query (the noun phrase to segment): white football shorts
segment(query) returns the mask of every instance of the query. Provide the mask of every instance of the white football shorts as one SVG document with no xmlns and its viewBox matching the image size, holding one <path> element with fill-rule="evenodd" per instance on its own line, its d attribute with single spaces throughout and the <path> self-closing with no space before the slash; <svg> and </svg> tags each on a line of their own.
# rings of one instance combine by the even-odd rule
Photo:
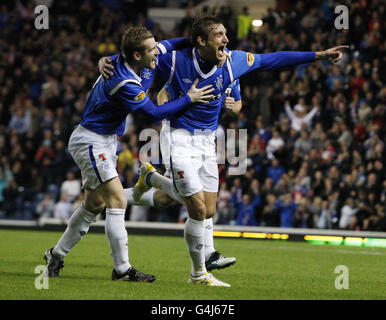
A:
<svg viewBox="0 0 386 320">
<path fill-rule="evenodd" d="M 80 169 L 82 177 L 82 187 L 94 190 L 102 183 L 107 181 L 117 176 L 116 166 L 117 158 L 116 154 L 117 148 L 117 134 L 107 135 L 102 135 L 89 130 L 78 124 L 78 126 L 71 135 L 68 148 L 74 160 Z"/>
<path fill-rule="evenodd" d="M 173 178 L 174 186 L 182 196 L 187 197 L 197 193 L 202 190 L 206 192 L 218 192 L 218 185 L 219 181 L 215 137 L 215 132 L 211 131 L 197 131 L 193 133 L 183 129 L 176 129 L 169 126 L 168 122 L 164 121 L 160 133 L 160 145 L 162 156 L 166 169 L 165 176 L 169 176 Z"/>
</svg>

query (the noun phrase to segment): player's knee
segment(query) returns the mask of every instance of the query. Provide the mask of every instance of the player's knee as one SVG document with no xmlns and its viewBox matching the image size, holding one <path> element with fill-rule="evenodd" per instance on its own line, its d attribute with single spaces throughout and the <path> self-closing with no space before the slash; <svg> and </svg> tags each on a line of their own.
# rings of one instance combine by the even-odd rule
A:
<svg viewBox="0 0 386 320">
<path fill-rule="evenodd" d="M 210 209 L 208 210 L 207 208 L 206 215 L 206 219 L 208 219 L 213 218 L 216 212 L 217 211 L 210 210 Z"/>
<path fill-rule="evenodd" d="M 127 200 L 125 196 L 122 196 L 117 194 L 109 197 L 110 198 L 106 200 L 106 207 L 111 208 L 115 208 L 126 209 L 127 204 Z"/>
<path fill-rule="evenodd" d="M 96 215 L 102 212 L 105 206 L 105 203 L 103 202 L 94 202 L 88 201 L 83 204 L 84 207 L 87 211 Z"/>
<path fill-rule="evenodd" d="M 204 220 L 206 217 L 206 208 L 205 203 L 201 202 L 195 202 L 193 206 L 189 206 L 188 210 L 189 214 L 190 217 L 196 220 Z"/>
</svg>

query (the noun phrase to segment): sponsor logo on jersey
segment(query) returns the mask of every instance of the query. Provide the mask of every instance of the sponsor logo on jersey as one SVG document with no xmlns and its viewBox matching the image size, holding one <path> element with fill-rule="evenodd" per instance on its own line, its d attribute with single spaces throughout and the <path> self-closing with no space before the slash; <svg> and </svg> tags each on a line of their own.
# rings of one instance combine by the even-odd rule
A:
<svg viewBox="0 0 386 320">
<path fill-rule="evenodd" d="M 252 66 L 254 62 L 254 57 L 252 53 L 247 53 L 247 64 L 250 66 Z"/>
<path fill-rule="evenodd" d="M 210 102 L 220 99 L 222 96 L 222 92 L 219 93 L 213 97 L 209 100 L 207 101 Z"/>
<path fill-rule="evenodd" d="M 134 98 L 134 101 L 142 101 L 145 97 L 145 93 L 146 92 L 142 91 Z"/>
</svg>

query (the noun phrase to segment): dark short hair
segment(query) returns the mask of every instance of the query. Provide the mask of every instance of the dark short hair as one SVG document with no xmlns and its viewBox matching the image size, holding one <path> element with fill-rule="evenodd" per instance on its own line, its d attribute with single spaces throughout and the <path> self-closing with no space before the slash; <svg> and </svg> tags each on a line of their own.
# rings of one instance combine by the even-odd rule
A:
<svg viewBox="0 0 386 320">
<path fill-rule="evenodd" d="M 143 43 L 146 39 L 154 37 L 151 31 L 144 27 L 130 27 L 122 34 L 121 49 L 121 53 L 126 60 L 132 60 L 132 55 L 135 51 L 143 53 L 144 49 Z"/>
<path fill-rule="evenodd" d="M 209 39 L 208 38 L 210 31 L 210 26 L 217 24 L 223 24 L 222 20 L 218 17 L 213 15 L 203 15 L 205 16 L 200 16 L 196 17 L 192 25 L 191 36 L 191 41 L 193 45 L 193 46 L 197 47 L 198 46 L 197 37 L 201 36 L 205 41 Z"/>
</svg>

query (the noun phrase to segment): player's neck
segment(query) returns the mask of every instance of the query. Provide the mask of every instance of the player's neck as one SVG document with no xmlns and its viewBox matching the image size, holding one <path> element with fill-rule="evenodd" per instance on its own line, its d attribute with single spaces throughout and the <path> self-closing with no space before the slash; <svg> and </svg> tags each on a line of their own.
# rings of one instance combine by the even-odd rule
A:
<svg viewBox="0 0 386 320">
<path fill-rule="evenodd" d="M 132 61 L 131 62 L 127 62 L 131 69 L 138 75 L 140 74 L 140 72 L 143 68 L 138 64 Z"/>
<path fill-rule="evenodd" d="M 201 69 L 205 72 L 210 70 L 217 64 L 215 61 L 211 61 L 207 58 L 206 57 L 205 53 L 202 48 L 196 48 L 196 57 Z M 205 70 L 207 71 L 204 71 Z"/>
</svg>

